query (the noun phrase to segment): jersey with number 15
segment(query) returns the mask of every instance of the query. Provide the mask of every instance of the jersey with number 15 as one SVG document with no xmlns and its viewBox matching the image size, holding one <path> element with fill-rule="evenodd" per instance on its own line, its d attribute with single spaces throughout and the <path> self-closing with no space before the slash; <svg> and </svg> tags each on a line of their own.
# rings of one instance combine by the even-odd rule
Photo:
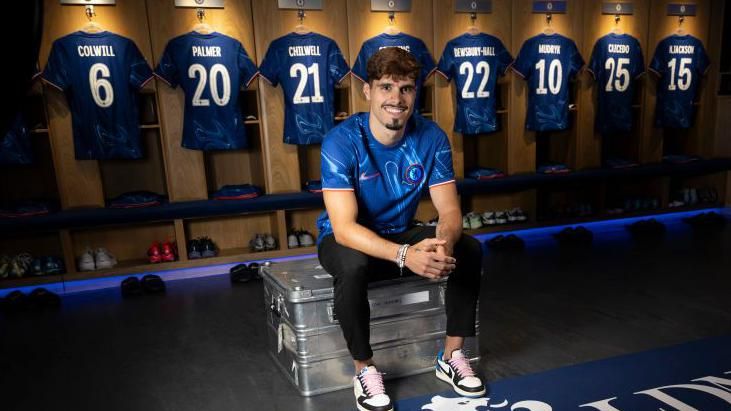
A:
<svg viewBox="0 0 731 411">
<path fill-rule="evenodd" d="M 77 31 L 54 41 L 47 64 L 41 76 L 48 83 L 66 92 L 71 112 L 75 155 L 77 160 L 98 159 L 136 159 L 142 157 L 138 113 L 135 92 L 152 78 L 152 71 L 139 50 L 132 40 L 110 32 L 89 33 Z"/>
<path fill-rule="evenodd" d="M 568 128 L 569 82 L 570 78 L 577 74 L 584 64 L 583 60 L 574 42 L 570 39 L 559 34 L 540 34 L 529 39 L 523 44 L 513 67 L 514 71 L 528 81 L 528 110 L 526 120 L 526 128 L 535 131 L 546 131 L 563 130 Z"/>
<path fill-rule="evenodd" d="M 350 70 L 334 40 L 316 33 L 311 32 L 306 34 L 291 33 L 274 40 L 270 45 L 260 68 L 260 75 L 273 86 L 282 85 L 285 103 L 284 142 L 288 144 L 320 144 L 325 135 L 334 125 L 334 87 L 343 80 Z"/>
<path fill-rule="evenodd" d="M 241 86 L 247 87 L 257 74 L 256 66 L 238 40 L 216 32 L 206 34 L 191 32 L 170 40 L 155 71 L 156 75 L 171 86 L 176 87 L 179 83 L 185 92 L 185 107 L 182 146 L 189 149 L 204 150 L 225 150 L 242 149 L 248 146 L 245 134 L 245 129 L 238 103 L 238 97 Z"/>
<path fill-rule="evenodd" d="M 694 113 L 693 102 L 696 98 L 701 78 L 706 72 L 711 64 L 701 41 L 690 35 L 672 35 L 659 42 L 649 68 L 660 77 L 657 87 L 657 100 L 655 122 L 655 127 L 682 128 L 691 128 Z"/>
</svg>

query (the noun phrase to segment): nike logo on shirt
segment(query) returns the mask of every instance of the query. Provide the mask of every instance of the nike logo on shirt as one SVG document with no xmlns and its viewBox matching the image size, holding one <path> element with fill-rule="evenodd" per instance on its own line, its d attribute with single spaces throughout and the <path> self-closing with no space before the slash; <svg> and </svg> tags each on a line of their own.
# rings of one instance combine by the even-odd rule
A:
<svg viewBox="0 0 731 411">
<path fill-rule="evenodd" d="M 381 176 L 380 172 L 377 172 L 373 174 L 369 175 L 368 175 L 364 172 L 362 172 L 359 178 L 360 181 L 364 181 L 368 180 Z"/>
</svg>

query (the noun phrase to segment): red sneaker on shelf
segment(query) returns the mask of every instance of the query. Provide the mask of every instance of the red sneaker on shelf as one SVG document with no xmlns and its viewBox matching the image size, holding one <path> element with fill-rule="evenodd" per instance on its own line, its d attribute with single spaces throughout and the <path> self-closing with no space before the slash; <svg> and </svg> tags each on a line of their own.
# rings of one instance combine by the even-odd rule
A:
<svg viewBox="0 0 731 411">
<path fill-rule="evenodd" d="M 177 260 L 177 250 L 174 242 L 165 241 L 161 246 L 161 255 L 162 261 L 169 262 Z"/>
<path fill-rule="evenodd" d="M 163 256 L 161 255 L 161 251 L 160 246 L 158 242 L 154 242 L 148 249 L 147 253 L 149 262 L 152 263 L 159 263 L 163 261 Z"/>
</svg>

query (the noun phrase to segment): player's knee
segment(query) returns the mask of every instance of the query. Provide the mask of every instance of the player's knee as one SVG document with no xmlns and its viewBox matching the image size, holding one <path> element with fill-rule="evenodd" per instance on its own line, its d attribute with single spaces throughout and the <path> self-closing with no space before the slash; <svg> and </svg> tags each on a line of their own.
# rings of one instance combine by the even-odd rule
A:
<svg viewBox="0 0 731 411">
<path fill-rule="evenodd" d="M 480 242 L 472 236 L 463 234 L 458 241 L 456 245 L 458 249 L 458 253 L 454 253 L 460 255 L 461 259 L 467 259 L 472 262 L 481 262 L 482 258 L 482 246 Z"/>
</svg>

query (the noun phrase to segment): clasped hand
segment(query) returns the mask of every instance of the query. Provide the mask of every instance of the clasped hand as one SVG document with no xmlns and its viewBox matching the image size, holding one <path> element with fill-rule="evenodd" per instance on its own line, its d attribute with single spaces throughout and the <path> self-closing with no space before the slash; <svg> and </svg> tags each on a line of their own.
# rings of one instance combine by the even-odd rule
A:
<svg viewBox="0 0 731 411">
<path fill-rule="evenodd" d="M 430 238 L 422 240 L 418 243 L 411 246 L 407 252 L 405 264 L 407 268 L 416 274 L 431 279 L 437 279 L 447 276 L 455 269 L 456 259 L 448 255 L 445 248 L 446 241 L 434 238 Z"/>
</svg>

